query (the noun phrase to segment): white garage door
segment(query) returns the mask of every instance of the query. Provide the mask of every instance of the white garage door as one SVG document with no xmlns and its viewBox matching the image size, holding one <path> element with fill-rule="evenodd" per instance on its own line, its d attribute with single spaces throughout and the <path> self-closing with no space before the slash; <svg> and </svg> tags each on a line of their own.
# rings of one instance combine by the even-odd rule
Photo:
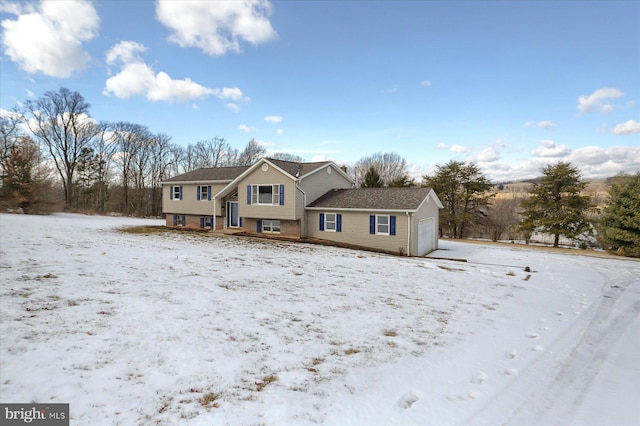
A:
<svg viewBox="0 0 640 426">
<path fill-rule="evenodd" d="M 435 233 L 434 224 L 434 218 L 427 218 L 419 221 L 418 230 L 418 251 L 417 255 L 420 256 L 427 254 L 435 249 L 434 241 L 435 241 L 434 237 Z"/>
</svg>

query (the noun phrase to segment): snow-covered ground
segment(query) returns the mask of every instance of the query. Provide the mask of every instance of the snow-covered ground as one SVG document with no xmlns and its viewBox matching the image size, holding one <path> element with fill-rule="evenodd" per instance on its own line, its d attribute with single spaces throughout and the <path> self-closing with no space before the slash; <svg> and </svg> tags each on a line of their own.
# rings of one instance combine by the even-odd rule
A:
<svg viewBox="0 0 640 426">
<path fill-rule="evenodd" d="M 0 402 L 70 402 L 72 424 L 305 425 L 504 425 L 640 425 L 640 263 L 636 261 L 528 249 L 521 246 L 468 244 L 444 240 L 433 257 L 468 259 L 468 263 L 437 259 L 403 258 L 337 248 L 191 233 L 131 234 L 117 231 L 119 226 L 160 224 L 164 221 L 62 214 L 50 216 L 0 215 Z"/>
</svg>

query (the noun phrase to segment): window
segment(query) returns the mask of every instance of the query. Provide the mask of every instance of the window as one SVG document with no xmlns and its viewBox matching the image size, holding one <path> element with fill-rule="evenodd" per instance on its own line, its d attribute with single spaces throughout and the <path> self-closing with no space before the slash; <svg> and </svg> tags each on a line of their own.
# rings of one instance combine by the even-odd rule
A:
<svg viewBox="0 0 640 426">
<path fill-rule="evenodd" d="M 383 235 L 396 235 L 396 216 L 384 215 L 370 215 L 370 234 Z"/>
<path fill-rule="evenodd" d="M 247 185 L 247 204 L 268 205 L 284 205 L 284 185 Z"/>
<path fill-rule="evenodd" d="M 211 200 L 211 186 L 206 186 L 202 185 L 204 186 L 198 186 L 197 189 L 197 200 L 202 200 L 206 201 Z"/>
<path fill-rule="evenodd" d="M 342 214 L 338 213 L 320 213 L 319 218 L 319 230 L 321 231 L 338 232 L 342 232 Z"/>
<path fill-rule="evenodd" d="M 324 227 L 325 231 L 336 231 L 336 214 L 334 213 L 326 213 L 325 216 L 325 225 Z"/>
<path fill-rule="evenodd" d="M 185 215 L 174 215 L 173 220 L 174 227 L 175 226 L 185 226 L 186 222 L 186 218 Z"/>
<path fill-rule="evenodd" d="M 280 233 L 280 221 L 278 220 L 262 220 L 262 231 L 266 233 Z"/>
<path fill-rule="evenodd" d="M 387 235 L 389 234 L 389 216 L 380 215 L 376 215 L 376 234 Z"/>
<path fill-rule="evenodd" d="M 201 216 L 200 219 L 200 228 L 209 228 L 213 229 L 213 216 Z"/>
<path fill-rule="evenodd" d="M 170 189 L 170 199 L 173 200 L 182 200 L 182 186 L 171 186 Z"/>
</svg>

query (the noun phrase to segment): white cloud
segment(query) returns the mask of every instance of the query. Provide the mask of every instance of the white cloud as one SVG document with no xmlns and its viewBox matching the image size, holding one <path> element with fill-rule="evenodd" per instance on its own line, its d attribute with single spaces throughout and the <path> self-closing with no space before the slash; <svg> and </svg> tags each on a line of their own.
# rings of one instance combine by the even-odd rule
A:
<svg viewBox="0 0 640 426">
<path fill-rule="evenodd" d="M 389 88 L 384 90 L 385 93 L 396 93 L 399 89 L 399 85 L 395 84 Z"/>
<path fill-rule="evenodd" d="M 276 39 L 277 35 L 268 18 L 272 9 L 271 3 L 266 0 L 224 1 L 172 1 L 158 0 L 156 6 L 156 15 L 158 20 L 173 32 L 168 39 L 181 47 L 195 47 L 212 56 L 220 56 L 230 52 L 240 52 L 240 45 L 242 41 L 255 45 Z"/>
<path fill-rule="evenodd" d="M 237 112 L 236 113 L 240 111 L 240 107 L 237 104 L 233 103 L 227 103 L 225 106 L 233 112 Z"/>
<path fill-rule="evenodd" d="M 236 87 L 232 88 L 213 89 L 213 94 L 220 99 L 230 99 L 234 101 L 238 101 L 249 102 L 250 98 L 244 95 L 240 89 Z"/>
<path fill-rule="evenodd" d="M 285 133 L 283 129 L 277 129 L 277 132 L 276 130 L 277 135 L 281 136 L 285 134 L 283 133 Z"/>
<path fill-rule="evenodd" d="M 640 122 L 633 120 L 629 120 L 619 124 L 612 129 L 611 132 L 617 135 L 624 135 L 629 134 L 640 133 Z"/>
<path fill-rule="evenodd" d="M 425 87 L 432 86 L 432 82 L 428 80 L 424 80 L 419 84 L 422 86 L 427 86 Z"/>
<path fill-rule="evenodd" d="M 493 146 L 484 148 L 480 151 L 477 157 L 477 161 L 486 163 L 491 162 L 495 162 L 501 158 L 500 154 L 497 148 Z"/>
<path fill-rule="evenodd" d="M 517 162 L 504 162 L 478 163 L 486 176 L 494 182 L 502 182 L 523 180 L 541 176 L 541 170 L 544 166 L 561 161 L 569 162 L 578 168 L 583 179 L 590 179 L 614 176 L 621 172 L 635 173 L 640 170 L 640 147 L 631 147 L 627 146 L 606 148 L 595 146 L 590 146 L 575 149 L 561 158 L 553 157 L 534 157 Z"/>
<path fill-rule="evenodd" d="M 46 75 L 59 78 L 68 78 L 75 72 L 85 68 L 90 59 L 89 54 L 82 49 L 82 44 L 96 37 L 100 23 L 98 15 L 91 2 L 86 0 L 72 0 L 68 1 L 42 1 L 36 6 L 8 3 L 3 3 L 2 10 L 19 16 L 15 20 L 7 19 L 2 21 L 3 34 L 1 39 L 6 55 L 22 69 L 29 73 L 41 72 Z"/>
<path fill-rule="evenodd" d="M 133 96 L 145 96 L 149 101 L 186 102 L 212 95 L 224 100 L 228 100 L 249 102 L 249 98 L 245 96 L 239 88 L 209 88 L 194 82 L 190 78 L 180 79 L 174 79 L 168 74 L 161 71 L 156 73 L 149 65 L 144 62 L 140 55 L 146 51 L 146 47 L 139 43 L 131 41 L 121 41 L 108 51 L 106 56 L 107 64 L 120 66 L 120 72 L 106 80 L 103 94 L 107 96 L 113 95 L 119 98 L 127 99 Z"/>
<path fill-rule="evenodd" d="M 594 146 L 588 146 L 575 149 L 571 154 L 571 160 L 577 163 L 585 165 L 594 165 L 601 164 L 606 161 L 608 157 L 608 153 L 606 149 L 600 147 Z"/>
<path fill-rule="evenodd" d="M 614 88 L 603 88 L 597 90 L 589 96 L 580 96 L 578 99 L 578 110 L 583 113 L 585 113 L 596 109 L 604 113 L 612 111 L 613 107 L 607 100 L 623 97 L 624 93 L 618 89 Z"/>
<path fill-rule="evenodd" d="M 556 124 L 553 122 L 548 120 L 544 120 L 544 121 L 537 122 L 533 121 L 529 121 L 525 123 L 525 127 L 537 127 L 543 129 L 551 129 L 556 127 Z"/>
<path fill-rule="evenodd" d="M 536 157 L 549 158 L 554 158 L 563 157 L 567 155 L 571 152 L 570 148 L 565 145 L 558 145 L 551 140 L 543 140 L 539 142 L 540 147 L 532 151 L 532 155 Z"/>
<path fill-rule="evenodd" d="M 107 52 L 106 61 L 108 65 L 114 65 L 120 63 L 125 64 L 133 62 L 142 62 L 139 53 L 143 53 L 147 50 L 145 46 L 139 43 L 132 41 L 122 41 L 115 45 Z"/>
<path fill-rule="evenodd" d="M 437 146 L 438 149 L 448 150 L 449 151 L 457 153 L 464 153 L 469 151 L 469 148 L 465 147 L 461 145 L 450 145 L 440 142 Z"/>
<path fill-rule="evenodd" d="M 239 130 L 243 131 L 248 133 L 253 131 L 256 129 L 253 127 L 248 126 L 245 124 L 241 124 L 237 126 Z"/>
<path fill-rule="evenodd" d="M 283 119 L 283 117 L 281 116 L 267 116 L 263 118 L 265 121 L 273 123 L 280 123 Z"/>
</svg>

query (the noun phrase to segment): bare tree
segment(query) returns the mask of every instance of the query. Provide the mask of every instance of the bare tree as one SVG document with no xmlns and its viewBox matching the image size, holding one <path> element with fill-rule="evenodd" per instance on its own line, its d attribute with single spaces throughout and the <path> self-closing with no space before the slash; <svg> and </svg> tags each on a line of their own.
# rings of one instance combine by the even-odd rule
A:
<svg viewBox="0 0 640 426">
<path fill-rule="evenodd" d="M 99 124 L 100 129 L 95 148 L 95 152 L 99 159 L 97 174 L 97 196 L 96 207 L 99 213 L 104 213 L 108 196 L 108 192 L 110 179 L 110 171 L 114 153 L 116 152 L 117 146 L 111 127 L 108 123 L 103 122 Z"/>
<path fill-rule="evenodd" d="M 365 176 L 370 170 L 373 167 L 381 179 L 383 186 L 390 186 L 393 182 L 397 182 L 408 175 L 406 160 L 396 153 L 377 153 L 370 156 L 361 158 L 355 165 L 355 172 L 356 184 L 361 185 L 365 180 Z"/>
<path fill-rule="evenodd" d="M 295 162 L 301 163 L 306 161 L 303 158 L 297 155 L 287 153 L 279 152 L 280 153 L 275 153 L 269 157 L 271 158 L 284 161 Z"/>
<path fill-rule="evenodd" d="M 197 168 L 210 168 L 221 167 L 227 165 L 227 156 L 231 148 L 224 138 L 215 137 L 197 142 L 194 148 L 196 158 L 195 163 Z"/>
<path fill-rule="evenodd" d="M 240 153 L 239 157 L 234 165 L 241 166 L 251 166 L 266 155 L 266 150 L 264 146 L 254 139 L 251 139 L 248 143 L 244 150 Z"/>
<path fill-rule="evenodd" d="M 127 122 L 117 122 L 113 128 L 113 135 L 114 141 L 117 145 L 117 151 L 114 155 L 114 161 L 118 166 L 121 172 L 123 193 L 122 206 L 122 211 L 126 214 L 131 213 L 134 208 L 131 202 L 130 191 L 131 188 L 139 188 L 144 185 L 143 177 L 145 162 L 146 160 L 139 158 L 145 155 L 146 146 L 151 138 L 151 134 L 146 126 Z"/>
<path fill-rule="evenodd" d="M 14 110 L 4 115 L 0 115 L 0 175 L 4 182 L 6 167 L 10 157 L 14 151 L 19 139 L 20 134 L 19 125 L 21 121 L 21 115 L 15 110 Z"/>
<path fill-rule="evenodd" d="M 487 211 L 487 215 L 485 218 L 485 226 L 493 242 L 502 238 L 505 232 L 509 231 L 513 227 L 518 224 L 519 220 L 518 211 L 520 200 L 516 198 L 499 198 L 492 201 Z"/>
<path fill-rule="evenodd" d="M 159 216 L 162 212 L 162 189 L 161 182 L 169 177 L 171 167 L 175 161 L 174 153 L 177 146 L 170 144 L 171 138 L 164 134 L 158 134 L 153 137 L 152 141 L 151 160 L 150 164 L 151 170 L 150 176 L 151 196 L 150 215 L 155 216 Z"/>
<path fill-rule="evenodd" d="M 65 193 L 65 207 L 72 208 L 75 203 L 73 182 L 78 160 L 82 153 L 82 149 L 92 147 L 96 137 L 100 132 L 100 128 L 89 115 L 89 103 L 77 92 L 73 92 L 65 88 L 60 88 L 57 92 L 51 91 L 46 92 L 42 97 L 35 101 L 27 100 L 24 107 L 26 124 L 37 140 L 43 143 L 54 162 L 57 171 L 62 181 Z"/>
</svg>

